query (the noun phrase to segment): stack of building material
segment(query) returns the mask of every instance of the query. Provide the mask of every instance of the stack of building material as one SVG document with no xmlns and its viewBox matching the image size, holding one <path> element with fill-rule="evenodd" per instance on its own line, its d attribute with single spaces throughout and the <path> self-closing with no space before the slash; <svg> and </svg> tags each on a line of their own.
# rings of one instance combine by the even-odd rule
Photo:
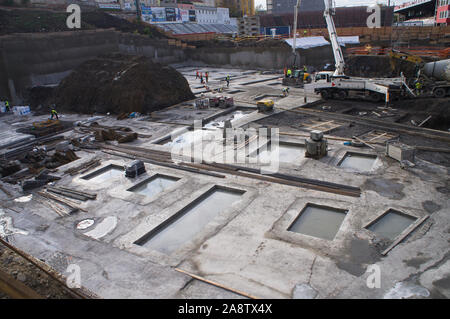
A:
<svg viewBox="0 0 450 319">
<path fill-rule="evenodd" d="M 258 36 L 260 33 L 260 25 L 259 16 L 249 16 L 251 17 L 246 17 L 240 18 L 237 20 L 238 24 L 238 35 L 241 37 L 254 36 Z"/>
<path fill-rule="evenodd" d="M 97 196 L 96 194 L 93 194 L 61 186 L 59 187 L 47 187 L 47 191 L 50 192 L 60 195 L 78 200 L 84 201 L 91 200 L 95 200 Z"/>
</svg>

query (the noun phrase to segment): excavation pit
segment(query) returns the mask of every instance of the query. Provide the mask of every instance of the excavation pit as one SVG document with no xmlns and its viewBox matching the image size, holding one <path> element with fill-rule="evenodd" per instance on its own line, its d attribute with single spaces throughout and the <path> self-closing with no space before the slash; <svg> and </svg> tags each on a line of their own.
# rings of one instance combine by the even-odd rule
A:
<svg viewBox="0 0 450 319">
<path fill-rule="evenodd" d="M 160 174 L 157 174 L 136 185 L 126 191 L 132 192 L 143 195 L 149 197 L 153 197 L 169 188 L 179 180 L 179 178 Z"/>
<path fill-rule="evenodd" d="M 234 203 L 238 201 L 245 191 L 224 188 L 215 186 L 168 219 L 151 231 L 136 241 L 135 244 L 159 251 L 165 254 L 170 254 L 175 251 L 181 246 L 193 238 L 199 232 L 211 221 Z"/>
<path fill-rule="evenodd" d="M 307 204 L 292 224 L 289 226 L 288 231 L 294 232 L 327 240 L 333 240 L 339 230 L 341 225 L 345 218 L 347 212 L 346 210 L 312 204 Z"/>
<path fill-rule="evenodd" d="M 389 210 L 365 227 L 365 228 L 375 233 L 381 237 L 386 239 L 393 240 L 399 235 L 407 228 L 417 220 L 417 218 L 393 209 L 389 209 Z"/>
<path fill-rule="evenodd" d="M 351 152 L 347 152 L 338 164 L 341 167 L 359 171 L 370 171 L 373 169 L 377 156 L 368 154 L 357 153 Z"/>
<path fill-rule="evenodd" d="M 124 176 L 124 171 L 123 167 L 116 165 L 111 164 L 107 166 L 89 174 L 82 177 L 82 179 L 91 181 L 92 182 L 99 184 L 118 178 L 120 176 Z"/>
</svg>

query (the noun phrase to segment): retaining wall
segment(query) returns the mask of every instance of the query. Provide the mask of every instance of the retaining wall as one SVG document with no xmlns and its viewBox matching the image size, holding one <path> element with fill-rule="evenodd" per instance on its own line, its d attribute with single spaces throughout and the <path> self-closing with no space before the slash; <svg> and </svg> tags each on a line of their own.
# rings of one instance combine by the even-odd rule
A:
<svg viewBox="0 0 450 319">
<path fill-rule="evenodd" d="M 256 48 L 251 47 L 247 48 L 206 48 L 190 49 L 186 51 L 186 55 L 190 60 L 204 63 L 212 66 L 238 68 L 269 70 L 281 70 L 285 67 L 293 66 L 294 60 L 294 56 L 291 49 L 286 47 Z M 297 65 L 304 65 L 313 66 L 320 70 L 326 63 L 334 63 L 334 59 L 330 45 L 326 46 L 318 47 L 305 50 L 297 50 Z"/>
<path fill-rule="evenodd" d="M 126 34 L 111 29 L 107 30 L 74 31 L 53 33 L 13 34 L 0 37 L 0 99 L 9 98 L 14 104 L 21 103 L 28 88 L 40 85 L 52 85 L 57 84 L 75 68 L 85 61 L 99 55 L 114 52 L 144 55 L 156 62 L 167 64 L 184 61 L 184 53 L 181 49 L 167 44 L 167 40 L 154 40 L 142 35 Z"/>
</svg>

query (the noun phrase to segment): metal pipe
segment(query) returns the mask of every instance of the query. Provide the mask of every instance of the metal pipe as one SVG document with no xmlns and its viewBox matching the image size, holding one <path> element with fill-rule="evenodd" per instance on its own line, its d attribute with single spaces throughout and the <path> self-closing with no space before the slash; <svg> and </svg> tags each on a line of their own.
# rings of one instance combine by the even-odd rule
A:
<svg viewBox="0 0 450 319">
<path fill-rule="evenodd" d="M 294 16 L 293 39 L 293 54 L 296 55 L 296 39 L 298 18 L 298 8 L 299 8 L 301 4 L 301 0 L 297 0 L 297 3 L 295 7 L 294 5 Z"/>
</svg>

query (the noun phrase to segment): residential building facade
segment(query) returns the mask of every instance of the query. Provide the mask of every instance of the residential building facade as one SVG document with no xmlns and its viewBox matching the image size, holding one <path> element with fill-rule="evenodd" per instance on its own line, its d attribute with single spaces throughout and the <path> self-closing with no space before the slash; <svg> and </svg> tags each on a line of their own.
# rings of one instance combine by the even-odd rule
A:
<svg viewBox="0 0 450 319">
<path fill-rule="evenodd" d="M 297 0 L 266 0 L 267 9 L 268 13 L 277 14 L 292 13 L 294 12 L 294 8 L 297 4 Z M 325 5 L 323 1 L 317 0 L 302 0 L 299 10 L 299 12 L 318 11 L 324 11 Z M 271 12 L 268 11 L 270 7 Z"/>
<path fill-rule="evenodd" d="M 436 23 L 442 25 L 442 24 L 449 25 L 450 23 L 450 0 L 437 0 L 436 20 Z"/>
</svg>

